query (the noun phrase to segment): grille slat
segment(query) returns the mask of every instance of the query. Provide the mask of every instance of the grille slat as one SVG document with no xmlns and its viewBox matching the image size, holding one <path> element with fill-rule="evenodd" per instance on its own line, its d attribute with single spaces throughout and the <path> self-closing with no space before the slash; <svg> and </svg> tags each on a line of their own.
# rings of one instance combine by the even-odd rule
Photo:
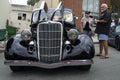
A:
<svg viewBox="0 0 120 80">
<path fill-rule="evenodd" d="M 63 28 L 60 23 L 55 23 L 49 22 L 51 23 L 43 23 L 39 24 L 37 33 L 38 37 L 38 49 L 39 47 L 38 52 L 40 61 L 46 63 L 52 63 L 59 62 L 61 59 L 62 46 L 61 42 L 62 44 L 62 40 Z"/>
</svg>

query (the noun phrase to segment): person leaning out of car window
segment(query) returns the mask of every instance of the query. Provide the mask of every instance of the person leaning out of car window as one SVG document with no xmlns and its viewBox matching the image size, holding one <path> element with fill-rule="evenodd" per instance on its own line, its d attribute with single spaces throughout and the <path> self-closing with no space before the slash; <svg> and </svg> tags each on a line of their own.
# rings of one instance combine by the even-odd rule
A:
<svg viewBox="0 0 120 80">
<path fill-rule="evenodd" d="M 89 36 L 90 38 L 94 32 L 92 29 L 93 20 L 94 19 L 90 17 L 90 13 L 91 12 L 87 11 L 86 10 L 85 15 L 81 20 L 82 25 L 83 33 Z"/>
</svg>

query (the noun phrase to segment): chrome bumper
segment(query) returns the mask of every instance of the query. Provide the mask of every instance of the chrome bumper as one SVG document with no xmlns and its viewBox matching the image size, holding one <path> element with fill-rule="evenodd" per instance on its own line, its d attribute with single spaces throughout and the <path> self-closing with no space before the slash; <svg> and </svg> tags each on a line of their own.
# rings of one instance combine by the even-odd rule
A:
<svg viewBox="0 0 120 80">
<path fill-rule="evenodd" d="M 38 67 L 45 68 L 49 69 L 56 68 L 64 66 L 75 66 L 84 65 L 88 65 L 93 64 L 93 60 L 89 59 L 91 60 L 67 60 L 56 63 L 49 64 L 45 63 L 37 62 L 33 61 L 19 60 L 5 60 L 4 64 L 12 66 L 33 66 Z"/>
</svg>

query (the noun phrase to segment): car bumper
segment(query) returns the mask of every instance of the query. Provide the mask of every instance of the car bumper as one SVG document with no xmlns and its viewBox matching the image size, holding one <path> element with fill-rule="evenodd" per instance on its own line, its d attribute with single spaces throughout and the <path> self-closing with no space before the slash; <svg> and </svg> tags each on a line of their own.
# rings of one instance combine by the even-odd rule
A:
<svg viewBox="0 0 120 80">
<path fill-rule="evenodd" d="M 55 68 L 66 66 L 76 66 L 85 65 L 89 65 L 93 64 L 93 60 L 91 59 L 89 60 L 67 60 L 56 63 L 49 64 L 45 63 L 38 62 L 32 61 L 18 60 L 5 60 L 4 64 L 11 66 L 32 66 L 44 68 L 50 69 Z"/>
</svg>

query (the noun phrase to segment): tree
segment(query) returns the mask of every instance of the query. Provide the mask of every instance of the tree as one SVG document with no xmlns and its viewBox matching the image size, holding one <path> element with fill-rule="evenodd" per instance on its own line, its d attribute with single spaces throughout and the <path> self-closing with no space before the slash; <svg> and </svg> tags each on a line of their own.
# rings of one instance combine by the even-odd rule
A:
<svg viewBox="0 0 120 80">
<path fill-rule="evenodd" d="M 29 5 L 34 6 L 35 4 L 36 3 L 40 1 L 38 0 L 28 0 L 27 3 Z"/>
</svg>

